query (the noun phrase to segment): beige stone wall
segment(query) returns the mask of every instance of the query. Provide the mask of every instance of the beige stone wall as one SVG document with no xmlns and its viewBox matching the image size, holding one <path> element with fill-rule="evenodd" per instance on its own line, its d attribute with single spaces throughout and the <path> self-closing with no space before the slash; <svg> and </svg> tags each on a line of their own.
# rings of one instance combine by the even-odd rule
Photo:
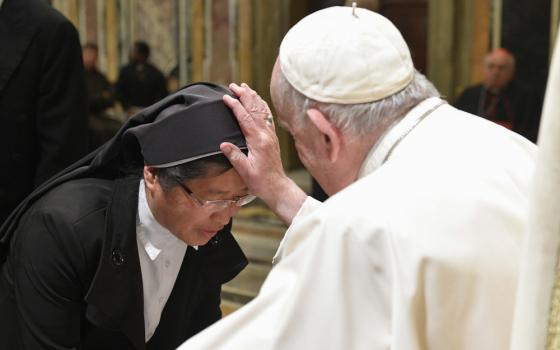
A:
<svg viewBox="0 0 560 350">
<path fill-rule="evenodd" d="M 110 80 L 116 80 L 119 68 L 128 61 L 130 49 L 135 40 L 144 40 L 150 45 L 152 53 L 150 59 L 165 74 L 177 64 L 177 0 L 144 0 L 140 1 L 130 0 L 55 0 L 51 4 L 71 20 L 78 29 L 82 43 L 90 41 L 97 43 L 100 50 L 99 60 L 101 70 L 107 74 Z"/>
</svg>

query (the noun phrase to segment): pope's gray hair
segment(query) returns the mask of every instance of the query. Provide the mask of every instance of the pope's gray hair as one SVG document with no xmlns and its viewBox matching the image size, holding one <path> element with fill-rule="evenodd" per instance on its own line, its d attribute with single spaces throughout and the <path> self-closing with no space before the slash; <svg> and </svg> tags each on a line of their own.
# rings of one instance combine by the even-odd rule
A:
<svg viewBox="0 0 560 350">
<path fill-rule="evenodd" d="M 416 71 L 412 80 L 407 87 L 396 93 L 380 100 L 372 102 L 353 104 L 326 103 L 317 101 L 307 97 L 292 87 L 292 86 L 279 69 L 279 75 L 276 81 L 275 89 L 281 108 L 290 112 L 295 118 L 294 123 L 296 128 L 302 127 L 307 121 L 307 109 L 317 109 L 337 127 L 350 137 L 363 137 L 377 130 L 383 130 L 406 115 L 413 107 L 429 97 L 440 97 L 439 93 L 433 84 L 420 72 Z"/>
</svg>

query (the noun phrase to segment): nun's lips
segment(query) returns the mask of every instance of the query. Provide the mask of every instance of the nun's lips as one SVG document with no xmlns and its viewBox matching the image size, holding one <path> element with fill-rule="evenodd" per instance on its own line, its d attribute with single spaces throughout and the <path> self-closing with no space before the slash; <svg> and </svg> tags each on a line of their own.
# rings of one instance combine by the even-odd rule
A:
<svg viewBox="0 0 560 350">
<path fill-rule="evenodd" d="M 201 230 L 202 234 L 209 239 L 213 238 L 213 237 L 218 233 L 219 229 L 215 230 L 203 230 L 205 229 Z"/>
<path fill-rule="evenodd" d="M 214 237 L 218 231 L 212 231 L 202 230 L 202 235 L 207 238 L 210 239 Z"/>
</svg>

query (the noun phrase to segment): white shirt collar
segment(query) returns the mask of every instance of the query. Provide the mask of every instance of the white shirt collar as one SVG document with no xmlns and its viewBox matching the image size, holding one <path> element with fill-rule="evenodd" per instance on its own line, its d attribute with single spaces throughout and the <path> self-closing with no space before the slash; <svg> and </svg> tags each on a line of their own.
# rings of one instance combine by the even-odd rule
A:
<svg viewBox="0 0 560 350">
<path fill-rule="evenodd" d="M 158 256 L 162 250 L 178 244 L 187 246 L 186 244 L 157 222 L 152 213 L 147 202 L 144 183 L 142 179 L 139 184 L 137 227 L 137 237 L 149 257 L 153 262 Z"/>
<path fill-rule="evenodd" d="M 436 96 L 425 100 L 420 103 L 407 113 L 404 117 L 385 132 L 371 149 L 365 159 L 358 174 L 359 179 L 373 172 L 384 163 L 395 146 L 425 117 L 435 109 L 446 102 Z"/>
</svg>

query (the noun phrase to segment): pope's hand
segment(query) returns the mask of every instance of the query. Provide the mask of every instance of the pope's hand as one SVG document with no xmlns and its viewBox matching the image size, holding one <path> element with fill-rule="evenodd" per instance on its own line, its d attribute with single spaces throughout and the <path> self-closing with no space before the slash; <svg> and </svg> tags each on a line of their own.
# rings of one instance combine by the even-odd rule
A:
<svg viewBox="0 0 560 350">
<path fill-rule="evenodd" d="M 224 96 L 224 102 L 234 113 L 246 138 L 249 151 L 247 156 L 240 151 L 234 144 L 223 142 L 220 147 L 249 188 L 250 192 L 263 200 L 286 224 L 290 224 L 293 218 L 305 200 L 306 195 L 285 173 L 281 162 L 279 142 L 277 137 L 271 112 L 266 102 L 253 90 L 247 84 L 230 84 L 229 88 L 240 98 L 235 99 L 227 95 Z"/>
</svg>

